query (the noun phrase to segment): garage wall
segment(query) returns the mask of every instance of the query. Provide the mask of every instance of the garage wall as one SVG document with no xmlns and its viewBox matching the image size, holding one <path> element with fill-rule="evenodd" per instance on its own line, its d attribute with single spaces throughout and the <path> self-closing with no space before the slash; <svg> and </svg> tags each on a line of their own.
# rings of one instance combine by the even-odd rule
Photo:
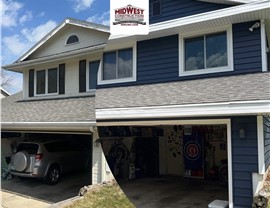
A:
<svg viewBox="0 0 270 208">
<path fill-rule="evenodd" d="M 108 166 L 100 143 L 97 147 L 95 141 L 100 138 L 97 130 L 98 129 L 94 127 L 93 134 L 93 151 L 92 170 L 92 184 L 96 184 L 101 183 L 105 181 L 110 181 L 114 178 Z"/>
<path fill-rule="evenodd" d="M 176 126 L 168 126 L 164 127 L 164 135 L 163 137 L 159 137 L 159 164 L 160 174 L 165 174 L 182 176 L 184 171 L 183 154 L 183 150 L 182 152 L 183 146 L 183 131 Z"/>
<path fill-rule="evenodd" d="M 252 204 L 253 193 L 252 180 L 252 172 L 258 172 L 258 157 L 257 134 L 257 120 L 256 116 L 248 116 L 246 117 L 232 117 L 231 121 L 232 131 L 232 163 L 233 185 L 233 199 L 235 208 L 250 208 Z M 244 137 L 240 137 L 239 129 L 244 129 L 245 133 Z"/>
</svg>

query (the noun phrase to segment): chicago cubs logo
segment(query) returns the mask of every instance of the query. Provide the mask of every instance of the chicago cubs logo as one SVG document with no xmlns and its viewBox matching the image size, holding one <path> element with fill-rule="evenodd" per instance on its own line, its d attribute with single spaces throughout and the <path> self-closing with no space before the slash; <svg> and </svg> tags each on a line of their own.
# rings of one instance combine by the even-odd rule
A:
<svg viewBox="0 0 270 208">
<path fill-rule="evenodd" d="M 184 148 L 184 153 L 187 159 L 192 160 L 197 160 L 200 156 L 201 152 L 201 148 L 199 144 L 197 142 L 191 141 L 187 143 Z"/>
</svg>

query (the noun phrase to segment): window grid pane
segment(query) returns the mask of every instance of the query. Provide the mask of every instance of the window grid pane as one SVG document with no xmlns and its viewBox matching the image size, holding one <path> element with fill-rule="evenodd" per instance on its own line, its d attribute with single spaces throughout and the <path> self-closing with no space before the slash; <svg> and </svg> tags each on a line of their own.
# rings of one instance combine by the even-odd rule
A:
<svg viewBox="0 0 270 208">
<path fill-rule="evenodd" d="M 206 36 L 206 61 L 206 67 L 209 68 L 226 66 L 228 65 L 227 52 L 227 43 L 226 32 L 220 32 L 222 33 L 218 33 L 207 35 Z"/>
<path fill-rule="evenodd" d="M 41 71 L 37 71 L 36 74 L 37 78 L 36 85 L 36 94 L 45 94 L 45 87 L 46 75 L 46 71 L 44 70 L 39 70 Z"/>
<path fill-rule="evenodd" d="M 185 39 L 185 71 L 188 71 L 200 69 L 204 69 L 204 36 L 200 36 L 200 37 Z"/>
<path fill-rule="evenodd" d="M 123 49 L 125 50 L 120 50 L 118 51 L 118 55 L 117 70 L 118 68 L 117 74 L 117 78 L 127 78 L 132 77 L 133 70 L 132 65 L 133 60 L 132 55 L 132 49 Z"/>
<path fill-rule="evenodd" d="M 116 52 L 107 52 L 109 53 L 104 53 L 103 58 L 103 80 L 110 80 L 115 79 L 117 78 L 116 71 Z"/>
<path fill-rule="evenodd" d="M 198 37 L 192 38 L 188 38 L 184 40 L 184 51 L 185 71 L 190 71 L 194 70 L 212 68 L 219 67 L 228 66 L 227 45 L 227 35 L 226 31 L 223 32 L 205 35 Z"/>
<path fill-rule="evenodd" d="M 58 77 L 57 68 L 51 68 L 53 69 L 48 69 L 48 93 L 57 93 L 57 83 Z"/>
</svg>

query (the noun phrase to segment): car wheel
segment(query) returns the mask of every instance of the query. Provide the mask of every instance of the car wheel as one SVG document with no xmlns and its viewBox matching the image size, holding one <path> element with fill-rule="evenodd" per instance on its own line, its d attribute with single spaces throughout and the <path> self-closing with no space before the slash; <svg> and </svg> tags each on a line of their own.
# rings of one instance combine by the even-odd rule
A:
<svg viewBox="0 0 270 208">
<path fill-rule="evenodd" d="M 17 152 L 14 157 L 14 166 L 16 171 L 21 172 L 25 171 L 29 166 L 30 162 L 30 158 L 29 154 L 25 151 L 19 151 L 21 152 Z"/>
<path fill-rule="evenodd" d="M 46 182 L 51 185 L 57 184 L 59 182 L 60 178 L 60 170 L 58 166 L 51 166 L 49 170 L 46 177 Z"/>
</svg>

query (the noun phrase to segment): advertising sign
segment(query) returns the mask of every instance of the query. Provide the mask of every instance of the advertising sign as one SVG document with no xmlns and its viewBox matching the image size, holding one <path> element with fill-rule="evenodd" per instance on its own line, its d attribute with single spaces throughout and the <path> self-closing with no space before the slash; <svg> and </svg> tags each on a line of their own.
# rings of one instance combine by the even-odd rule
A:
<svg viewBox="0 0 270 208">
<path fill-rule="evenodd" d="M 139 0 L 110 0 L 110 33 L 113 35 L 126 35 L 124 34 L 133 35 L 147 35 L 149 32 L 149 1 Z"/>
</svg>

